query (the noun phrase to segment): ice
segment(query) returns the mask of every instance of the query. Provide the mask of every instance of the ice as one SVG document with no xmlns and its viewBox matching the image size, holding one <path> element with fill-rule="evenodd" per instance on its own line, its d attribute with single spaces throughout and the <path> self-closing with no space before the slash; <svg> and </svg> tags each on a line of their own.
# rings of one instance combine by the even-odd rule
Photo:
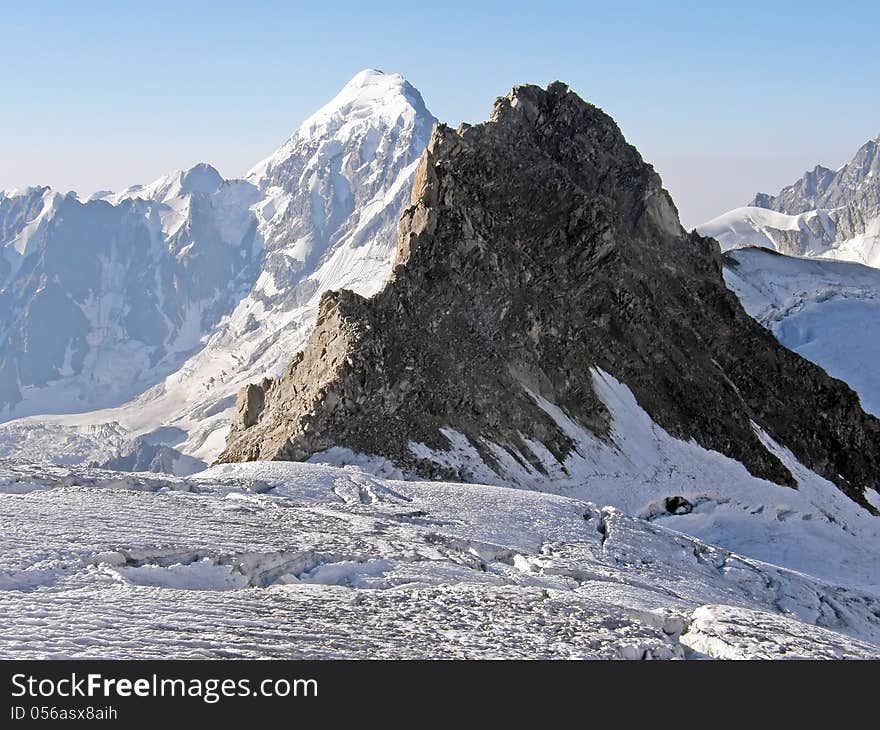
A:
<svg viewBox="0 0 880 730">
<path fill-rule="evenodd" d="M 846 382 L 859 394 L 864 410 L 880 416 L 880 370 L 875 366 L 880 358 L 880 270 L 855 264 L 782 256 L 755 249 L 741 249 L 729 254 L 737 265 L 724 268 L 727 285 L 737 294 L 748 313 L 773 332 L 782 344 L 821 366 L 831 375 Z"/>
<path fill-rule="evenodd" d="M 301 463 L 259 462 L 215 467 L 186 479 L 68 468 L 2 464 L 4 483 L 39 483 L 45 488 L 20 494 L 0 493 L 0 519 L 7 527 L 0 536 L 0 658 L 195 658 L 199 657 L 330 658 L 521 658 L 880 657 L 880 598 L 875 590 L 820 580 L 717 547 L 615 509 L 564 496 L 489 485 L 403 481 L 376 476 L 352 464 L 341 467 Z"/>
<path fill-rule="evenodd" d="M 617 507 L 629 513 L 754 557 L 829 580 L 880 588 L 880 520 L 844 495 L 837 487 L 800 464 L 788 450 L 772 441 L 755 425 L 767 448 L 781 459 L 799 482 L 796 490 L 752 476 L 742 464 L 719 453 L 672 437 L 649 417 L 626 386 L 600 369 L 592 370 L 595 390 L 611 416 L 611 441 L 600 439 L 567 416 L 561 408 L 534 395 L 536 400 L 574 442 L 576 448 L 561 464 L 539 443 L 531 447 L 545 464 L 546 473 L 525 469 L 526 459 L 498 458 L 499 472 L 493 471 L 463 435 L 448 431 L 449 451 L 432 450 L 422 444 L 412 444 L 416 456 L 428 456 L 461 471 L 469 479 L 559 494 Z M 672 514 L 663 506 L 669 498 L 683 498 L 694 507 L 688 514 Z M 495 450 L 496 457 L 505 454 L 499 445 Z"/>
<path fill-rule="evenodd" d="M 231 566 L 214 564 L 208 557 L 200 561 L 187 564 L 178 564 L 166 567 L 151 565 L 136 567 L 121 567 L 115 570 L 123 580 L 139 585 L 190 590 L 231 590 L 247 586 L 247 580 L 244 576 L 235 573 Z"/>
<path fill-rule="evenodd" d="M 727 606 L 703 606 L 695 611 L 687 632 L 681 637 L 681 641 L 693 650 L 715 659 L 855 659 L 876 658 L 876 647 L 858 642 L 841 642 L 836 634 L 813 629 L 808 636 L 804 633 L 802 624 L 780 616 Z"/>
</svg>

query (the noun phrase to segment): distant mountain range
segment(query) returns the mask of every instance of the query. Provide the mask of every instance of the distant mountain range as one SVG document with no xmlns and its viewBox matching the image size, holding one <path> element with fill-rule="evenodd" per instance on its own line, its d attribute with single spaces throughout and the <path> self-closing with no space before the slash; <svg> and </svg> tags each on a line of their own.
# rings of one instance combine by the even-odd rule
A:
<svg viewBox="0 0 880 730">
<path fill-rule="evenodd" d="M 781 342 L 850 384 L 859 392 L 864 408 L 880 416 L 880 380 L 878 376 L 880 304 L 880 225 L 880 136 L 864 144 L 849 163 L 835 171 L 818 165 L 774 196 L 759 192 L 747 207 L 737 208 L 697 227 L 698 231 L 719 241 L 723 250 L 759 247 L 787 255 L 783 257 L 756 251 L 736 251 L 726 259 L 725 276 L 729 286 L 738 294 L 747 310 L 774 333 Z"/>
<path fill-rule="evenodd" d="M 752 246 L 766 247 L 789 255 L 830 258 L 880 267 L 880 136 L 863 144 L 850 162 L 836 171 L 818 166 L 775 196 L 760 192 L 747 206 L 735 209 L 697 227 L 699 233 L 716 238 L 724 249 Z"/>
<path fill-rule="evenodd" d="M 367 70 L 354 77 L 333 100 L 304 122 L 286 143 L 239 180 L 227 180 L 205 163 L 117 193 L 99 193 L 86 200 L 40 188 L 1 194 L 0 212 L 0 419 L 40 416 L 10 425 L 0 437 L 0 452 L 44 458 L 48 448 L 60 461 L 132 464 L 167 469 L 180 451 L 209 462 L 222 447 L 237 389 L 250 378 L 280 371 L 309 334 L 319 297 L 327 288 L 351 288 L 368 295 L 379 288 L 391 269 L 399 217 L 408 201 L 415 167 L 435 122 L 418 92 L 400 76 Z"/>
</svg>

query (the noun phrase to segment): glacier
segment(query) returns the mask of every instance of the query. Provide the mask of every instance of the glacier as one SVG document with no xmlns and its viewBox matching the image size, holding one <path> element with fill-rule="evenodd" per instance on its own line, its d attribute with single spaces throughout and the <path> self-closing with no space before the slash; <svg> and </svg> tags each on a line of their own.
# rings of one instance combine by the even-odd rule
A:
<svg viewBox="0 0 880 730">
<path fill-rule="evenodd" d="M 0 658 L 467 658 L 664 659 L 695 658 L 877 658 L 880 654 L 880 600 L 873 591 L 821 580 L 722 549 L 663 526 L 570 497 L 484 485 L 402 481 L 374 476 L 352 466 L 341 468 L 311 464 L 267 462 L 216 467 L 184 479 L 59 467 L 46 471 L 5 463 L 0 472 L 0 511 L 12 529 L 4 533 L 0 564 Z"/>
<path fill-rule="evenodd" d="M 880 417 L 880 375 L 876 366 L 880 358 L 880 270 L 859 264 L 822 259 L 786 256 L 767 250 L 752 248 L 740 248 L 727 253 L 724 272 L 726 283 L 737 295 L 748 313 L 772 332 L 782 344 L 822 367 L 831 375 L 846 382 L 859 394 L 863 409 Z"/>
</svg>

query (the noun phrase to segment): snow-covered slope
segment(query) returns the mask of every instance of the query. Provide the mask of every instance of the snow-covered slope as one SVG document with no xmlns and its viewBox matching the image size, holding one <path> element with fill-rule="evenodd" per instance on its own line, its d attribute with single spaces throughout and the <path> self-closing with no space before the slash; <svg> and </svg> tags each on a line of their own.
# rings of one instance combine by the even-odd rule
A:
<svg viewBox="0 0 880 730">
<path fill-rule="evenodd" d="M 36 470 L 5 464 L 0 475 L 0 513 L 10 526 L 0 537 L 0 658 L 17 658 L 657 658 L 880 658 L 880 600 L 875 589 L 844 585 L 849 575 L 843 567 L 837 580 L 825 581 L 756 560 L 625 514 L 567 497 L 470 484 L 404 482 L 372 476 L 358 469 L 278 462 L 221 466 L 185 480 L 86 470 Z M 824 515 L 788 513 L 773 521 L 812 542 L 812 523 Z M 875 542 L 861 560 L 876 569 Z M 753 509 L 776 509 L 773 504 L 755 502 Z"/>
<path fill-rule="evenodd" d="M 794 216 L 759 207 L 747 206 L 732 210 L 698 227 L 700 234 L 717 239 L 724 250 L 748 246 L 760 246 L 788 253 L 795 253 L 805 256 L 821 256 L 830 248 L 832 241 L 827 238 L 825 230 L 816 224 L 821 220 L 816 210 Z M 797 243 L 790 243 L 793 238 Z"/>
<path fill-rule="evenodd" d="M 538 398 L 545 411 L 564 428 L 576 447 L 563 463 L 534 442 L 535 454 L 541 454 L 544 472 L 536 470 L 525 456 L 486 442 L 498 461 L 491 468 L 467 440 L 453 430 L 444 432 L 453 448 L 439 452 L 417 443 L 410 444 L 414 454 L 448 465 L 468 482 L 494 484 L 557 494 L 615 507 L 631 515 L 669 525 L 669 505 L 684 505 L 673 522 L 676 529 L 757 558 L 831 580 L 843 580 L 880 589 L 880 520 L 845 496 L 834 485 L 803 466 L 789 452 L 755 427 L 766 448 L 780 459 L 798 481 L 795 489 L 752 476 L 742 464 L 717 452 L 672 437 L 649 417 L 626 386 L 600 370 L 593 370 L 594 389 L 611 416 L 611 440 L 602 440 L 567 417 L 561 409 Z M 363 465 L 365 457 L 337 447 L 312 457 L 309 461 L 340 466 Z M 868 489 L 868 502 L 880 510 L 880 494 Z M 396 474 L 387 462 L 378 474 Z"/>
<path fill-rule="evenodd" d="M 748 206 L 730 211 L 698 227 L 699 233 L 715 238 L 728 253 L 724 278 L 751 315 L 774 333 L 781 343 L 824 368 L 829 374 L 848 383 L 860 396 L 864 410 L 880 416 L 880 372 L 877 367 L 880 350 L 880 277 L 874 268 L 880 268 L 880 136 L 862 146 L 851 162 L 836 171 L 818 166 L 775 196 L 760 193 Z M 772 250 L 787 255 L 773 256 Z"/>
<path fill-rule="evenodd" d="M 117 458 L 143 450 L 143 438 L 209 461 L 221 450 L 237 389 L 250 380 L 280 371 L 304 341 L 314 321 L 317 302 L 325 289 L 350 288 L 367 295 L 377 290 L 388 275 L 395 250 L 397 221 L 408 201 L 415 167 L 434 122 L 419 93 L 400 76 L 367 70 L 356 75 L 332 101 L 307 120 L 280 149 L 249 172 L 246 180 L 224 181 L 213 167 L 201 165 L 116 194 L 102 194 L 85 205 L 72 198 L 70 205 L 89 210 L 145 210 L 151 250 L 177 265 L 214 298 L 180 303 L 176 320 L 182 333 L 165 349 L 175 356 L 173 363 L 159 351 L 144 349 L 123 324 L 112 329 L 115 351 L 104 342 L 94 348 L 93 362 L 74 383 L 58 366 L 5 417 L 40 414 L 6 424 L 0 431 L 0 453 L 31 459 L 51 453 L 73 464 Z M 0 228 L 13 251 L 23 247 L 21 230 L 30 226 L 29 240 L 38 240 L 42 219 L 32 213 L 40 199 L 57 206 L 58 196 L 38 189 L 16 204 L 14 215 L 0 205 Z M 194 235 L 198 226 L 209 227 L 214 241 L 224 241 L 240 263 L 240 274 L 230 275 L 215 255 L 202 255 L 204 237 Z M 102 292 L 121 300 L 112 311 L 143 312 L 139 301 L 126 301 L 126 281 L 117 277 L 103 284 Z M 86 237 L 53 219 L 74 252 Z M 96 259 L 95 270 L 105 277 L 119 269 L 107 256 Z M 150 275 L 162 264 L 141 261 L 139 267 Z M 11 353 L 20 359 L 26 348 L 10 341 Z M 58 440 L 70 441 L 71 449 L 58 455 Z M 117 229 L 107 231 L 108 247 Z M 140 287 L 130 297 L 145 296 Z M 103 322 L 91 329 L 106 331 Z M 74 416 L 46 415 L 74 412 Z M 182 274 L 167 279 L 176 283 Z"/>
<path fill-rule="evenodd" d="M 746 246 L 764 246 L 787 254 L 852 261 L 876 267 L 880 266 L 880 136 L 862 146 L 851 162 L 836 171 L 819 166 L 775 196 L 760 193 L 748 206 L 732 210 L 696 228 L 700 233 L 717 239 L 725 250 Z"/>
<path fill-rule="evenodd" d="M 824 368 L 829 374 L 846 382 L 859 393 L 864 409 L 880 417 L 880 271 L 857 264 L 784 256 L 765 250 L 749 248 L 732 251 L 726 256 L 725 281 L 738 296 L 748 313 L 774 333 L 781 343 Z"/>
</svg>

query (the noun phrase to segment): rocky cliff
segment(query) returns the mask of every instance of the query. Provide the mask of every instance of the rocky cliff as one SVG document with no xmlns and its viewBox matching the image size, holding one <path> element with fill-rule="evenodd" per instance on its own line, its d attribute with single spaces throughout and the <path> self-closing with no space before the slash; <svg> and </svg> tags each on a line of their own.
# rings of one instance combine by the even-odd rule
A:
<svg viewBox="0 0 880 730">
<path fill-rule="evenodd" d="M 491 468 L 510 458 L 542 471 L 551 457 L 562 463 L 574 446 L 568 422 L 585 427 L 601 438 L 610 438 L 609 412 L 594 390 L 591 372 L 600 369 L 626 384 L 653 420 L 673 435 L 735 458 L 756 476 L 794 487 L 795 476 L 762 442 L 761 431 L 792 451 L 800 461 L 865 505 L 864 489 L 880 484 L 880 422 L 863 412 L 851 389 L 782 346 L 746 313 L 724 284 L 718 243 L 681 229 L 675 208 L 654 170 L 623 137 L 613 119 L 557 82 L 546 88 L 520 86 L 496 103 L 489 123 L 436 128 L 416 176 L 411 205 L 401 220 L 395 269 L 386 287 L 369 300 L 349 291 L 327 292 L 322 299 L 316 328 L 305 350 L 296 356 L 282 377 L 245 388 L 221 461 L 264 459 L 302 460 L 335 446 L 384 457 L 405 469 L 425 475 L 468 480 L 470 475 L 440 458 L 425 457 L 467 443 Z"/>
</svg>

